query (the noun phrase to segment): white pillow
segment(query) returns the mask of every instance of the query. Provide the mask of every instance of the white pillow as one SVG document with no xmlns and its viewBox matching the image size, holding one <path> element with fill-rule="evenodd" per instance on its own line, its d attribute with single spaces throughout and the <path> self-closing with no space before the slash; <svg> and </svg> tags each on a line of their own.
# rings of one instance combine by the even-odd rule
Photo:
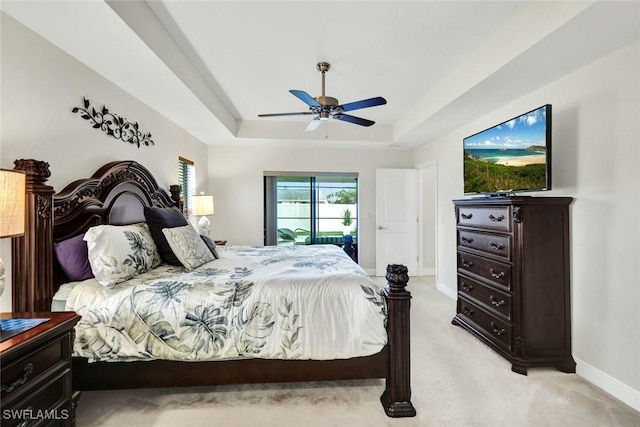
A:
<svg viewBox="0 0 640 427">
<path fill-rule="evenodd" d="M 108 288 L 154 268 L 162 262 L 159 253 L 146 223 L 139 223 L 125 226 L 103 225 L 91 227 L 85 234 L 84 239 L 87 243 L 89 261 L 93 274 L 100 284 Z"/>
<path fill-rule="evenodd" d="M 188 270 L 192 270 L 197 267 L 203 264 L 214 260 L 215 258 L 196 230 L 190 225 L 161 229 L 164 234 L 171 249 L 180 261 Z"/>
</svg>

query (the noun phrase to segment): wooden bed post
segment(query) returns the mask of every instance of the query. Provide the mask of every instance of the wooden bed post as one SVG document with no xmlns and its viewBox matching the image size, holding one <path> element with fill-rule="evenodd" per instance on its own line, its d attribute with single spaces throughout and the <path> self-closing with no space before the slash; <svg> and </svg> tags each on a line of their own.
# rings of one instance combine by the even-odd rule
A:
<svg viewBox="0 0 640 427">
<path fill-rule="evenodd" d="M 406 266 L 395 264 L 387 265 L 387 272 L 386 277 L 388 285 L 383 291 L 386 297 L 388 312 L 389 360 L 389 372 L 386 379 L 386 388 L 381 397 L 381 401 L 387 415 L 391 417 L 412 417 L 416 415 L 416 411 L 411 401 L 410 372 L 410 303 L 411 295 L 406 289 L 409 278 Z"/>
<path fill-rule="evenodd" d="M 12 311 L 17 312 L 50 311 L 51 307 L 51 299 L 54 292 L 53 285 L 53 226 L 52 201 L 54 189 L 45 183 L 50 176 L 49 163 L 32 159 L 14 160 L 14 169 L 26 172 L 26 206 L 25 235 L 12 239 Z"/>
</svg>

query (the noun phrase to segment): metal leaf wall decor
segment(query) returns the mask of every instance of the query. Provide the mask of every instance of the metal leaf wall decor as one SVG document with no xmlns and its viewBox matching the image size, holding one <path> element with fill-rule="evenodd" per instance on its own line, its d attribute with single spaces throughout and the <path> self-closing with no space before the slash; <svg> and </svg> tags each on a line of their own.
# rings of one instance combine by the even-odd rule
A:
<svg viewBox="0 0 640 427">
<path fill-rule="evenodd" d="M 110 135 L 117 139 L 137 145 L 138 149 L 142 145 L 148 146 L 155 145 L 150 133 L 142 133 L 137 122 L 133 123 L 122 117 L 110 112 L 104 105 L 100 111 L 90 106 L 90 101 L 83 97 L 83 103 L 84 107 L 74 107 L 72 113 L 80 113 L 82 118 L 91 122 L 94 129 L 100 129 Z"/>
</svg>

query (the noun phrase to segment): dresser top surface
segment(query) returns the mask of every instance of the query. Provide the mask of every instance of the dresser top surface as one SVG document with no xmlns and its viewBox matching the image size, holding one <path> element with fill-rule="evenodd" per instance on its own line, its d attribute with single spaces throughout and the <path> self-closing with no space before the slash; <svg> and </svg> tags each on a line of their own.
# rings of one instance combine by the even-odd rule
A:
<svg viewBox="0 0 640 427">
<path fill-rule="evenodd" d="M 31 345 L 43 339 L 47 339 L 70 329 L 80 320 L 80 316 L 73 312 L 35 312 L 31 313 L 0 313 L 0 319 L 14 319 L 18 318 L 23 319 L 47 318 L 50 319 L 36 326 L 10 338 L 0 343 L 0 355 L 4 358 L 9 356 L 13 353 Z"/>
<path fill-rule="evenodd" d="M 574 199 L 571 197 L 544 197 L 524 196 L 502 197 L 488 197 L 478 196 L 469 198 L 453 200 L 454 205 L 458 206 L 475 205 L 489 206 L 494 205 L 537 205 L 552 204 L 567 205 L 571 204 Z"/>
</svg>

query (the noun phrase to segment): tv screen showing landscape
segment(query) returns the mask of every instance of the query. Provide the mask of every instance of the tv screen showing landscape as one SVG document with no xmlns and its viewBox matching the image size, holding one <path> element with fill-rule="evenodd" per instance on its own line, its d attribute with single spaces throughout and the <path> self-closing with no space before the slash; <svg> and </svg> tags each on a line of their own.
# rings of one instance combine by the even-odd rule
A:
<svg viewBox="0 0 640 427">
<path fill-rule="evenodd" d="M 511 193 L 518 191 L 532 191 L 547 190 L 551 188 L 550 174 L 551 124 L 551 105 L 546 105 L 463 139 L 464 153 L 464 194 Z"/>
</svg>

